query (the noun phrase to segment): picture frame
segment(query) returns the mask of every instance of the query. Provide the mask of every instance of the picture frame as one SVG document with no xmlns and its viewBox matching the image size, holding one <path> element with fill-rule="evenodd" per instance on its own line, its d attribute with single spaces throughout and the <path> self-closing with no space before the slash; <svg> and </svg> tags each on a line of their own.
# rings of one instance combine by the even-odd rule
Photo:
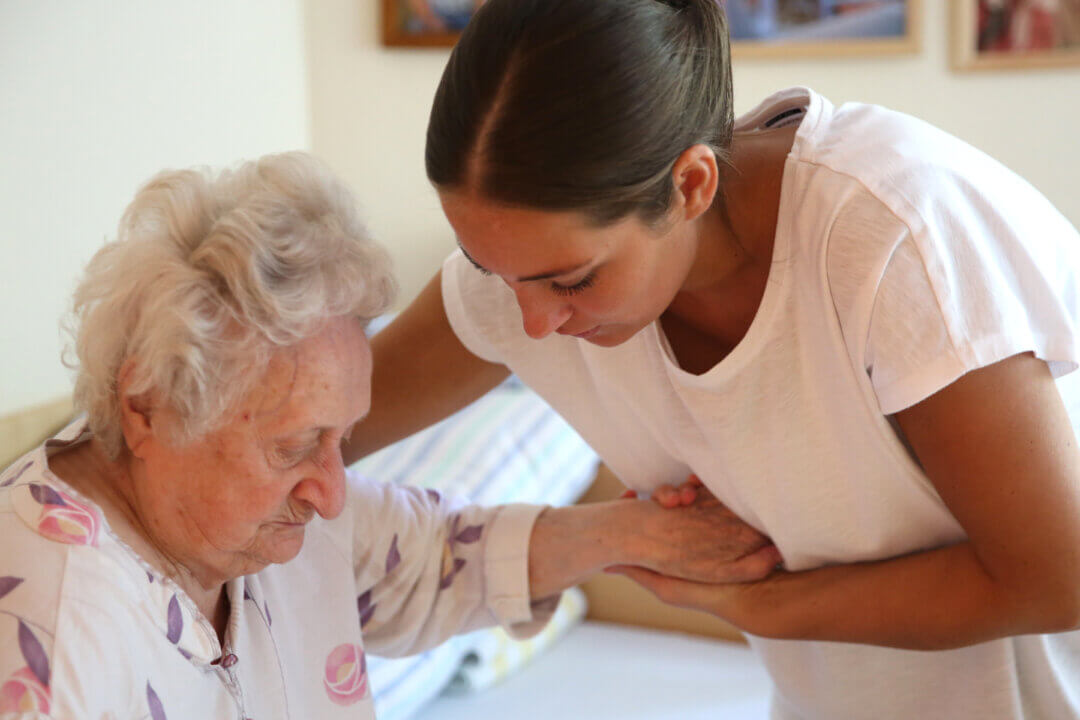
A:
<svg viewBox="0 0 1080 720">
<path fill-rule="evenodd" d="M 924 0 L 752 0 L 722 0 L 727 6 L 732 32 L 732 54 L 734 58 L 767 58 L 849 56 L 919 52 L 921 46 L 922 6 Z M 460 28 L 482 0 L 382 0 L 382 28 L 383 44 L 390 47 L 451 47 L 460 35 Z"/>
<path fill-rule="evenodd" d="M 954 0 L 951 22 L 951 52 L 953 68 L 960 71 L 1030 69 L 1080 66 L 1080 0 Z"/>
<path fill-rule="evenodd" d="M 918 53 L 921 48 L 921 39 L 923 0 L 764 0 L 725 0 L 732 37 L 732 56 L 735 60 L 750 58 L 835 57 Z M 746 9 L 753 6 L 752 16 Z"/>
<path fill-rule="evenodd" d="M 471 15 L 470 6 L 477 7 L 483 0 L 442 0 L 442 6 L 439 0 L 381 0 L 382 22 L 382 43 L 389 47 L 452 47 L 460 36 L 460 29 Z"/>
</svg>

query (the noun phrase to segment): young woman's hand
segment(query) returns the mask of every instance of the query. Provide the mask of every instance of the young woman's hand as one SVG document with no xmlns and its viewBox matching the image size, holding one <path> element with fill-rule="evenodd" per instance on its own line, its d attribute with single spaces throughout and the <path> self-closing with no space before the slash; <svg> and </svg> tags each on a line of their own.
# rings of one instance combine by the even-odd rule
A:
<svg viewBox="0 0 1080 720">
<path fill-rule="evenodd" d="M 703 489 L 703 483 L 696 475 L 691 474 L 687 481 L 677 486 L 666 484 L 662 485 L 651 493 L 650 498 L 662 507 L 669 508 L 692 505 L 698 497 L 699 489 Z M 635 498 L 639 495 L 633 490 L 627 490 L 623 493 L 622 498 Z M 708 493 L 708 489 L 703 491 Z"/>
</svg>

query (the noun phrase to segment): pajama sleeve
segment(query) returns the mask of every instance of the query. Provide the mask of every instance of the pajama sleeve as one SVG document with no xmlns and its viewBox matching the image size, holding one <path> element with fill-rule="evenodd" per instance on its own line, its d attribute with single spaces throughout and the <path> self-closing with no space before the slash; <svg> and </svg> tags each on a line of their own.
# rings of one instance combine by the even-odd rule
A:
<svg viewBox="0 0 1080 720">
<path fill-rule="evenodd" d="M 530 601 L 528 574 L 529 542 L 534 522 L 545 506 L 515 504 L 492 507 L 473 506 L 447 498 L 434 491 L 382 484 L 351 474 L 349 505 L 354 515 L 352 544 L 359 614 L 366 646 L 376 654 L 387 656 L 408 655 L 435 646 L 453 635 L 496 624 L 504 626 L 515 637 L 527 637 L 539 631 L 553 614 L 556 598 L 534 603 Z"/>
</svg>

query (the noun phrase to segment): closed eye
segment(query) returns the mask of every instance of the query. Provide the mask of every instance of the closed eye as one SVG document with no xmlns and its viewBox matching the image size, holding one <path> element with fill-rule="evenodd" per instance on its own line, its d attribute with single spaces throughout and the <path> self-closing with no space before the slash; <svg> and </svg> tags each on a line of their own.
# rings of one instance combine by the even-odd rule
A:
<svg viewBox="0 0 1080 720">
<path fill-rule="evenodd" d="M 299 463 L 314 449 L 313 446 L 304 446 L 306 447 L 289 448 L 279 447 L 276 452 L 278 459 L 285 465 L 290 467 Z"/>
<path fill-rule="evenodd" d="M 551 283 L 551 288 L 554 293 L 561 296 L 571 296 L 583 292 L 594 285 L 596 274 L 595 272 L 591 272 L 578 282 L 572 285 L 563 285 L 556 283 Z"/>
</svg>

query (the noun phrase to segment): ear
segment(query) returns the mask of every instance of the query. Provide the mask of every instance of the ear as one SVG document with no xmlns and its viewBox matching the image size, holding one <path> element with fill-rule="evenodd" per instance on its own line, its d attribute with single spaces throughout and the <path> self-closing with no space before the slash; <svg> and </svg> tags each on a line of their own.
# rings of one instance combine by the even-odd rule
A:
<svg viewBox="0 0 1080 720">
<path fill-rule="evenodd" d="M 719 186 L 720 175 L 715 153 L 711 148 L 703 144 L 697 144 L 683 151 L 675 163 L 672 170 L 673 185 L 672 210 L 678 213 L 678 219 L 689 221 L 697 218 L 711 207 Z"/>
<path fill-rule="evenodd" d="M 134 375 L 134 362 L 130 360 L 124 363 L 118 376 L 117 391 L 120 401 L 121 426 L 125 442 L 130 452 L 136 457 L 141 457 L 147 447 L 147 443 L 155 438 L 154 417 L 157 410 L 153 392 L 133 394 L 130 391 Z"/>
</svg>

